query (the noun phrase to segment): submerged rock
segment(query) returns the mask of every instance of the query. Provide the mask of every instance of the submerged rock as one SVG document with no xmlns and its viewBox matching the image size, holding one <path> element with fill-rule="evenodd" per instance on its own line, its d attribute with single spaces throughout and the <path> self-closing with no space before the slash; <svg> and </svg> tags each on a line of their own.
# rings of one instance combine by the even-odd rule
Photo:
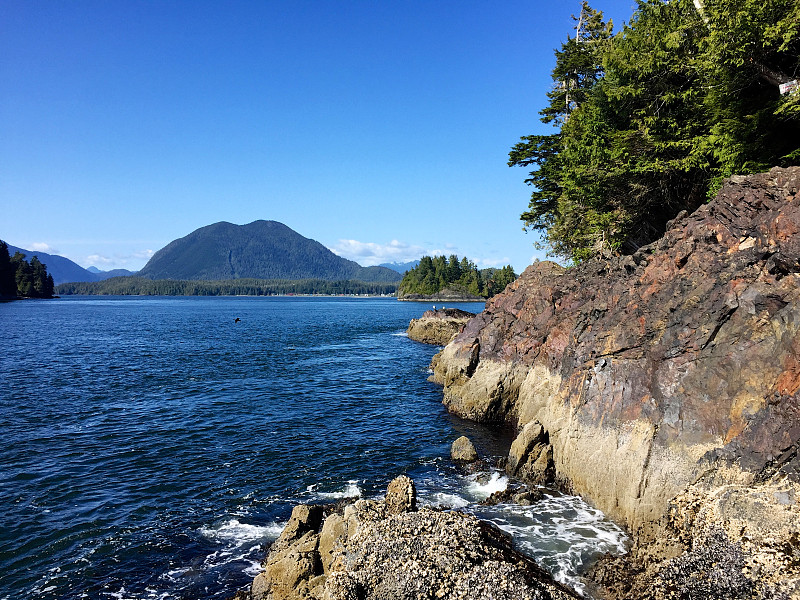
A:
<svg viewBox="0 0 800 600">
<path fill-rule="evenodd" d="M 548 262 L 537 263 L 486 306 L 434 360 L 434 379 L 444 385 L 444 402 L 453 413 L 476 420 L 517 422 L 524 438 L 528 425 L 537 421 L 547 436 L 557 481 L 627 526 L 637 541 L 628 560 L 637 563 L 624 578 L 630 586 L 638 572 L 645 583 L 631 597 L 678 597 L 701 578 L 706 564 L 741 565 L 740 575 L 726 579 L 721 571 L 709 589 L 718 597 L 740 597 L 739 593 L 800 598 L 800 561 L 796 559 L 800 481 L 800 166 L 727 180 L 714 201 L 673 221 L 663 238 L 630 256 L 591 261 L 570 269 Z M 531 463 L 531 454 L 516 450 L 508 459 L 511 473 Z M 775 513 L 790 527 L 761 516 Z"/>
<path fill-rule="evenodd" d="M 407 330 L 408 337 L 416 341 L 432 344 L 444 345 L 450 342 L 463 329 L 466 324 L 476 314 L 458 309 L 448 309 L 444 309 L 426 311 L 420 319 L 412 319 Z"/>
<path fill-rule="evenodd" d="M 296 507 L 290 520 L 291 533 L 282 534 L 264 561 L 264 571 L 255 578 L 249 592 L 239 592 L 239 600 L 293 599 L 334 600 L 413 600 L 421 598 L 459 598 L 467 600 L 574 600 L 580 597 L 556 582 L 530 559 L 513 549 L 510 536 L 470 515 L 423 508 L 417 511 L 407 499 L 415 497 L 413 482 L 404 476 L 392 482 L 385 501 L 359 500 L 326 517 L 319 530 L 300 534 L 305 528 L 299 524 L 317 522 L 305 515 L 317 514 L 315 507 Z"/>
</svg>

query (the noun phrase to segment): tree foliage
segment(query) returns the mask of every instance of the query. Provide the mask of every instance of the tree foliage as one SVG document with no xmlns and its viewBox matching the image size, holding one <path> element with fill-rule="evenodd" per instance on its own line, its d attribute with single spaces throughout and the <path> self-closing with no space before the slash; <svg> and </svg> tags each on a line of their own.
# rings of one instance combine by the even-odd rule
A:
<svg viewBox="0 0 800 600">
<path fill-rule="evenodd" d="M 9 256 L 8 244 L 0 240 L 0 297 L 9 298 L 19 297 L 26 298 L 52 298 L 54 291 L 54 284 L 52 276 L 47 272 L 46 267 L 36 256 L 31 257 L 30 262 L 26 261 L 24 253 L 16 252 L 13 256 Z"/>
<path fill-rule="evenodd" d="M 259 296 L 286 295 L 390 295 L 396 293 L 397 283 L 365 282 L 348 280 L 334 281 L 313 279 L 295 280 L 283 280 L 241 279 L 218 281 L 196 280 L 152 280 L 148 278 L 130 276 L 110 278 L 99 282 L 80 282 L 59 284 L 57 290 L 60 295 L 148 295 L 181 296 L 215 296 L 236 295 Z"/>
<path fill-rule="evenodd" d="M 683 209 L 693 210 L 713 194 L 724 177 L 798 163 L 800 153 L 800 93 L 781 95 L 777 84 L 800 77 L 800 5 L 794 0 L 639 0 L 631 22 L 615 35 L 601 13 L 582 2 L 579 32 L 557 51 L 549 105 L 540 112 L 542 121 L 556 126 L 556 133 L 524 137 L 510 150 L 509 165 L 534 168 L 526 182 L 534 187 L 528 210 L 521 215 L 526 227 L 541 230 L 552 254 L 577 261 L 608 252 L 631 252 L 662 235 L 667 222 Z"/>
<path fill-rule="evenodd" d="M 492 268 L 479 270 L 475 264 L 466 257 L 459 259 L 457 255 L 450 255 L 448 259 L 444 256 L 424 256 L 416 267 L 406 272 L 398 288 L 398 293 L 404 295 L 414 294 L 433 295 L 448 287 L 469 295 L 483 297 L 490 297 L 500 292 L 517 277 L 510 265 L 497 269 Z"/>
</svg>

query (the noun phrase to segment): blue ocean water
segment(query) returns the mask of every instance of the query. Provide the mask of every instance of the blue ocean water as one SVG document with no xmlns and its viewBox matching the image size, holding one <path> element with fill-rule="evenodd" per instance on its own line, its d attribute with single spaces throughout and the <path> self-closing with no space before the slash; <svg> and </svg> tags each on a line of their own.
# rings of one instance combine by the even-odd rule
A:
<svg viewBox="0 0 800 600">
<path fill-rule="evenodd" d="M 447 458 L 451 441 L 467 432 L 487 455 L 504 453 L 510 432 L 488 430 L 448 415 L 441 403 L 441 388 L 427 381 L 428 365 L 437 348 L 413 342 L 403 335 L 408 323 L 429 306 L 386 298 L 124 297 L 69 297 L 51 301 L 28 301 L 0 304 L 0 432 L 0 598 L 81 599 L 228 598 L 257 574 L 265 545 L 276 537 L 297 502 L 322 502 L 351 495 L 380 496 L 391 478 L 406 472 L 417 481 L 423 503 L 475 511 L 514 533 L 522 547 L 563 580 L 575 583 L 581 566 L 599 552 L 623 550 L 624 534 L 578 498 L 553 495 L 537 510 L 514 507 L 478 508 L 474 503 L 507 482 L 498 472 L 483 480 L 459 475 Z M 477 313 L 482 304 L 457 305 Z"/>
</svg>

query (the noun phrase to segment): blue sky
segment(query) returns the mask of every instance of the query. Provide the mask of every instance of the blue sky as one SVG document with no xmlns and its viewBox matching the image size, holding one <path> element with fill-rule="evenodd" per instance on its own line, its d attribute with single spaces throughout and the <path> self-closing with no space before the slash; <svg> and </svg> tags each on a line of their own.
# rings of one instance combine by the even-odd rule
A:
<svg viewBox="0 0 800 600">
<path fill-rule="evenodd" d="M 482 2 L 360 1 L 69 1 L 3 0 L 0 11 L 0 238 L 16 246 L 64 255 L 85 267 L 139 269 L 154 251 L 200 227 L 220 221 L 242 224 L 259 219 L 277 220 L 362 265 L 411 260 L 426 254 L 459 254 L 487 267 L 510 264 L 519 272 L 543 253 L 534 249 L 535 233 L 524 233 L 519 216 L 529 202 L 524 170 L 506 166 L 508 150 L 522 135 L 550 132 L 537 118 L 552 82 L 553 50 L 568 36 L 581 3 L 577 0 Z M 592 3 L 619 27 L 632 16 L 634 0 L 607 0 Z"/>
</svg>

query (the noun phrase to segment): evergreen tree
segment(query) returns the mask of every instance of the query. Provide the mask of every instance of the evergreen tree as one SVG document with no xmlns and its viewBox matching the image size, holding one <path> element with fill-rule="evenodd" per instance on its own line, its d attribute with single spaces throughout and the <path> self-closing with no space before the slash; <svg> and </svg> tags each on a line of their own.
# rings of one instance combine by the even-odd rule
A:
<svg viewBox="0 0 800 600">
<path fill-rule="evenodd" d="M 620 32 L 609 38 L 610 24 L 584 3 L 581 10 L 591 25 L 585 35 L 594 40 L 590 51 L 582 52 L 568 41 L 556 55 L 555 86 L 541 120 L 557 125 L 559 132 L 550 136 L 529 136 L 511 149 L 509 165 L 535 167 L 527 182 L 534 186 L 528 211 L 521 215 L 527 227 L 542 230 L 552 254 L 577 261 L 608 252 L 631 252 L 662 235 L 667 222 L 682 209 L 693 210 L 715 193 L 723 177 L 797 163 L 800 158 L 800 92 L 781 94 L 778 85 L 800 77 L 800 4 L 795 0 L 638 0 L 633 20 Z M 575 62 L 590 66 L 582 78 L 572 77 Z M 577 90 L 569 101 L 564 96 L 571 89 Z"/>
<path fill-rule="evenodd" d="M 604 22 L 602 12 L 593 10 L 584 0 L 579 17 L 572 17 L 577 23 L 574 37 L 570 37 L 556 52 L 556 65 L 552 73 L 554 87 L 547 95 L 550 101 L 548 106 L 541 111 L 541 121 L 562 128 L 571 115 L 588 101 L 603 73 L 602 56 L 612 32 L 612 22 Z M 566 231 L 580 224 L 581 218 L 574 222 L 569 211 L 560 210 L 565 190 L 561 174 L 564 167 L 563 153 L 569 142 L 561 131 L 548 135 L 525 136 L 509 153 L 509 166 L 536 166 L 525 183 L 534 187 L 528 209 L 521 217 L 527 228 L 544 231 L 545 239 L 552 243 L 556 254 L 568 253 L 569 244 L 563 244 L 558 235 L 554 235 L 553 226 Z"/>
<path fill-rule="evenodd" d="M 0 240 L 0 297 L 12 297 L 16 296 L 16 279 L 15 281 L 16 267 L 12 265 L 11 258 L 9 254 L 8 246 L 4 241 Z"/>
<path fill-rule="evenodd" d="M 489 269 L 479 270 L 475 264 L 465 257 L 459 260 L 458 256 L 452 254 L 448 259 L 443 256 L 430 257 L 424 256 L 416 267 L 406 272 L 398 288 L 400 294 L 410 294 L 433 295 L 447 288 L 458 290 L 470 295 L 482 297 L 490 296 L 504 289 L 507 284 L 517 278 L 511 266 L 507 266 L 502 269 Z"/>
</svg>

